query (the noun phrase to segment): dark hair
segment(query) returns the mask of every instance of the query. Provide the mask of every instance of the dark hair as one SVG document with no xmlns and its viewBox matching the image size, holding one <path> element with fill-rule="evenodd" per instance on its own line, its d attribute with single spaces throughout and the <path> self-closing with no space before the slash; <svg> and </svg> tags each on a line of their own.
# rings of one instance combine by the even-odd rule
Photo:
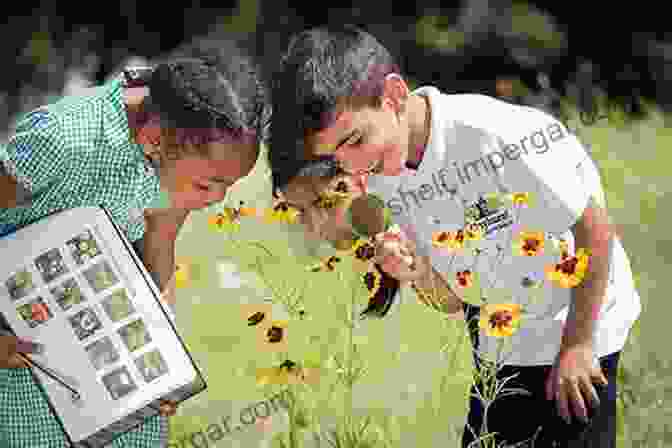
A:
<svg viewBox="0 0 672 448">
<path fill-rule="evenodd" d="M 271 112 L 269 94 L 260 69 L 251 56 L 245 53 L 234 41 L 219 39 L 215 40 L 200 40 L 178 50 L 156 64 L 148 81 L 149 95 L 143 106 L 145 113 L 159 117 L 162 130 L 168 129 L 174 136 L 175 145 L 191 143 L 197 146 L 226 136 L 238 139 L 251 138 L 258 142 L 265 141 L 268 135 Z"/>
<path fill-rule="evenodd" d="M 274 103 L 279 104 L 283 113 L 271 122 L 269 162 L 273 171 L 273 183 L 276 188 L 283 188 L 307 161 L 303 152 L 303 139 L 309 133 L 321 130 L 328 126 L 338 105 L 342 102 L 354 108 L 366 105 L 377 106 L 382 93 L 384 79 L 388 74 L 401 72 L 387 49 L 369 33 L 350 25 L 330 25 L 303 31 L 293 37 L 274 77 L 272 94 Z"/>
</svg>

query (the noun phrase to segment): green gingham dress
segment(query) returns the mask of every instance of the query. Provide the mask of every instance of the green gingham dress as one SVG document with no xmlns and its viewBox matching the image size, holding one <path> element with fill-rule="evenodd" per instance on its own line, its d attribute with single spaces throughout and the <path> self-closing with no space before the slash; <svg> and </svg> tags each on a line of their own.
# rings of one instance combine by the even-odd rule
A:
<svg viewBox="0 0 672 448">
<path fill-rule="evenodd" d="M 5 144 L 0 144 L 0 161 L 7 172 L 14 176 L 30 195 L 30 203 L 11 209 L 0 209 L 0 237 L 55 211 L 81 206 L 105 206 L 132 243 L 143 237 L 145 229 L 142 211 L 161 196 L 157 173 L 147 166 L 141 145 L 132 143 L 123 97 L 124 80 L 120 77 L 93 89 L 86 96 L 66 97 L 53 104 L 36 109 L 19 120 L 15 132 Z M 69 445 L 57 420 L 50 411 L 46 400 L 27 369 L 0 369 L 0 448 L 61 448 Z M 158 415 L 149 419 L 142 425 L 116 438 L 110 446 L 116 448 L 165 447 L 168 442 L 168 419 Z"/>
</svg>

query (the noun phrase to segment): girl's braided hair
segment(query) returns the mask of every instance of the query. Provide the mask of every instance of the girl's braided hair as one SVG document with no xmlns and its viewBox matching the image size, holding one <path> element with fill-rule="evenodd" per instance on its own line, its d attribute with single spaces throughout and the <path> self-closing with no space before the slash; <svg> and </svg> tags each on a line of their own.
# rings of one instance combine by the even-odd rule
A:
<svg viewBox="0 0 672 448">
<path fill-rule="evenodd" d="M 224 138 L 249 139 L 259 142 L 265 141 L 268 136 L 271 113 L 269 94 L 260 69 L 253 60 L 232 41 L 216 40 L 198 42 L 176 52 L 172 56 L 156 64 L 147 81 L 149 96 L 144 105 L 145 112 L 160 119 L 162 129 L 170 129 L 178 145 L 188 143 L 199 145 Z"/>
</svg>

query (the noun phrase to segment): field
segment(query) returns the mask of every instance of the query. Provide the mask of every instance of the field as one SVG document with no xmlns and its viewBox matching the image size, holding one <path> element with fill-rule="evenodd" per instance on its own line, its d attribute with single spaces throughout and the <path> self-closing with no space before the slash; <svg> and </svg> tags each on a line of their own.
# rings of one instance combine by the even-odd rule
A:
<svg viewBox="0 0 672 448">
<path fill-rule="evenodd" d="M 303 264 L 316 262 L 315 254 L 329 253 L 328 247 L 307 245 L 299 228 L 266 224 L 244 217 L 235 239 L 260 241 L 281 259 L 264 265 L 266 277 L 278 293 L 307 284 L 303 296 L 309 315 L 304 320 L 290 320 L 287 329 L 289 359 L 318 366 L 321 374 L 317 388 L 299 399 L 305 408 L 295 423 L 306 427 L 318 422 L 325 431 L 337 424 L 344 406 L 355 420 L 369 416 L 385 443 L 340 446 L 458 447 L 465 417 L 471 360 L 461 320 L 446 320 L 417 302 L 412 292 L 404 290 L 402 300 L 387 319 L 357 325 L 350 335 L 340 318 L 350 302 L 351 291 L 335 273 L 308 273 Z M 270 180 L 263 156 L 251 176 L 244 180 L 225 203 L 191 215 L 177 241 L 176 260 L 189 265 L 189 280 L 177 293 L 177 323 L 193 356 L 205 373 L 209 390 L 182 404 L 172 422 L 171 447 L 234 447 L 279 446 L 269 444 L 273 433 L 287 430 L 288 420 L 284 412 L 273 413 L 267 425 L 248 411 L 272 393 L 255 385 L 255 369 L 276 366 L 277 356 L 259 350 L 258 339 L 243 319 L 240 303 L 259 304 L 272 293 L 249 267 L 259 249 L 237 249 L 224 234 L 210 231 L 206 219 L 225 205 L 233 206 L 243 199 L 247 205 L 262 208 L 270 204 Z M 672 244 L 665 218 L 672 188 L 666 165 L 672 158 L 664 149 L 672 140 L 666 118 L 653 109 L 648 120 L 630 125 L 616 119 L 603 121 L 581 130 L 583 139 L 592 145 L 592 154 L 600 167 L 609 207 L 632 263 L 644 310 L 625 348 L 621 364 L 621 421 L 618 446 L 651 448 L 672 446 L 672 383 L 668 378 L 672 370 L 666 336 L 668 314 L 672 309 L 660 288 L 672 257 Z M 338 374 L 332 358 L 355 343 L 360 360 L 369 370 L 354 383 L 351 396 L 338 387 L 329 392 Z M 212 425 L 230 419 L 231 434 L 215 433 Z M 273 307 L 273 319 L 284 319 L 282 305 Z"/>
</svg>

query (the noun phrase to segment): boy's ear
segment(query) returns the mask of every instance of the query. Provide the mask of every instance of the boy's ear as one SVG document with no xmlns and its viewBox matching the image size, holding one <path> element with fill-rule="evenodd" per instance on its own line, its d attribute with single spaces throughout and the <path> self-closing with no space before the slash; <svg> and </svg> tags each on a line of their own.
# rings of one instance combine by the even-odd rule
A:
<svg viewBox="0 0 672 448">
<path fill-rule="evenodd" d="M 400 75 L 393 73 L 386 75 L 383 84 L 383 96 L 382 101 L 392 107 L 398 113 L 403 113 L 405 110 L 405 105 L 410 94 L 410 90 L 406 82 Z"/>
</svg>

